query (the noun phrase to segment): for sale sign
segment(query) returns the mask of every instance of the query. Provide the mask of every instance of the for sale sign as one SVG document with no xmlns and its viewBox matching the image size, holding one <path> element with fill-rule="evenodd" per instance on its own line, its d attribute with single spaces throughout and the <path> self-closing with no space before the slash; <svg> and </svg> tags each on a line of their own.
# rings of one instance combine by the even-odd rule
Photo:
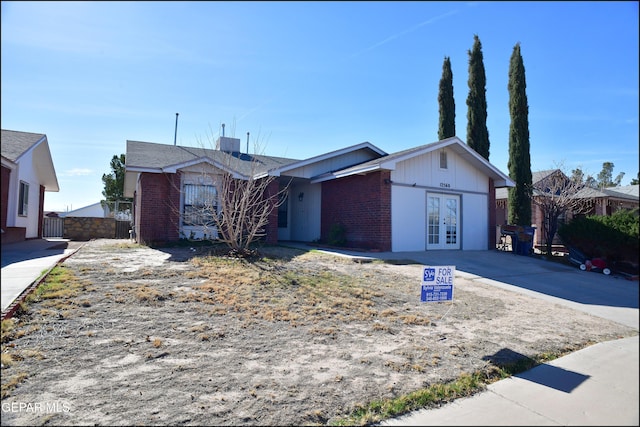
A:
<svg viewBox="0 0 640 427">
<path fill-rule="evenodd" d="M 421 294 L 421 302 L 453 301 L 453 293 L 455 270 L 455 266 L 424 266 L 423 271 Z"/>
</svg>

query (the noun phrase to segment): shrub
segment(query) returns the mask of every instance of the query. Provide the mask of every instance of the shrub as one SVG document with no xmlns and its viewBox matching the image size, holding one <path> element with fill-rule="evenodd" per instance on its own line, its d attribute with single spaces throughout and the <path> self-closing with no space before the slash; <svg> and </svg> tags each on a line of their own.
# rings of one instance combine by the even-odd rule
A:
<svg viewBox="0 0 640 427">
<path fill-rule="evenodd" d="M 346 246 L 346 228 L 341 224 L 336 223 L 331 226 L 328 237 L 328 244 L 334 246 Z"/>
<path fill-rule="evenodd" d="M 637 262 L 639 251 L 639 222 L 638 209 L 633 210 L 620 210 L 609 216 L 596 215 L 584 217 L 578 217 L 560 227 L 558 233 L 564 244 L 576 248 L 590 258 L 604 258 L 609 261 L 624 261 Z"/>
</svg>

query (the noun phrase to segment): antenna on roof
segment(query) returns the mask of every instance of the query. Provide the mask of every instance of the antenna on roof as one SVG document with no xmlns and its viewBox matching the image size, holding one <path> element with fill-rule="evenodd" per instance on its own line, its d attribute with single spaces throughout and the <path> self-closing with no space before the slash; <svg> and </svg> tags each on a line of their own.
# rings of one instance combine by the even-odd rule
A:
<svg viewBox="0 0 640 427">
<path fill-rule="evenodd" d="M 177 133 L 178 117 L 179 113 L 176 113 L 176 121 L 175 125 L 174 142 L 174 146 L 176 145 Z"/>
<path fill-rule="evenodd" d="M 226 136 L 224 135 L 225 125 L 226 124 L 222 123 L 222 137 Z"/>
<path fill-rule="evenodd" d="M 247 134 L 247 141 L 246 145 L 247 143 L 246 147 L 247 145 L 246 151 L 247 149 L 247 154 L 249 154 L 249 137 L 250 133 L 248 131 Z"/>
</svg>

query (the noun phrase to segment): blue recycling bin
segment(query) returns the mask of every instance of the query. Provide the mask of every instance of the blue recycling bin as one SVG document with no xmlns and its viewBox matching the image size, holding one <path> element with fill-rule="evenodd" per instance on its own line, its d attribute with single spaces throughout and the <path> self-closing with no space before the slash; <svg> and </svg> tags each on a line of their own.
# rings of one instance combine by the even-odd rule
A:
<svg viewBox="0 0 640 427">
<path fill-rule="evenodd" d="M 515 242 L 515 253 L 519 255 L 527 256 L 531 254 L 532 252 L 534 235 L 535 231 L 535 227 L 527 227 L 525 226 L 515 234 L 514 238 Z"/>
</svg>

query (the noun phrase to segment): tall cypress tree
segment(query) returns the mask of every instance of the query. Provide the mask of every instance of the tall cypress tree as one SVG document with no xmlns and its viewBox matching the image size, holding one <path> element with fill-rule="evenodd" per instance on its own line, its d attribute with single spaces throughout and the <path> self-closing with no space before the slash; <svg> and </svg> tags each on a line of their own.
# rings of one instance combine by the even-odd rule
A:
<svg viewBox="0 0 640 427">
<path fill-rule="evenodd" d="M 488 130 L 486 125 L 487 115 L 486 88 L 486 79 L 483 61 L 482 46 L 478 36 L 474 34 L 474 42 L 472 50 L 468 51 L 469 59 L 469 81 L 468 79 L 469 92 L 466 103 L 468 107 L 467 116 L 467 144 L 487 160 L 489 159 L 489 150 L 490 144 Z"/>
<path fill-rule="evenodd" d="M 519 42 L 514 47 L 510 61 L 508 87 L 509 95 L 509 109 L 511 119 L 509 133 L 509 158 L 508 162 L 509 176 L 515 183 L 515 187 L 509 188 L 508 201 L 508 219 L 510 224 L 530 226 L 532 214 L 531 203 L 532 179 L 530 156 L 530 149 L 528 115 L 528 105 L 526 91 L 525 71 Z"/>
<path fill-rule="evenodd" d="M 451 67 L 450 58 L 445 56 L 444 60 L 441 79 L 439 85 L 438 101 L 439 107 L 439 120 L 438 139 L 441 140 L 455 136 L 455 105 L 453 89 L 453 77 Z"/>
</svg>

